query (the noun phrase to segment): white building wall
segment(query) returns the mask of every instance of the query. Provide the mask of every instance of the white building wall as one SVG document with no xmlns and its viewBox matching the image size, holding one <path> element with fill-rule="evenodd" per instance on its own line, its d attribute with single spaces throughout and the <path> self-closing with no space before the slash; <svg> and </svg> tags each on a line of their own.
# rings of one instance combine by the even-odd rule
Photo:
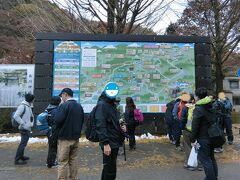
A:
<svg viewBox="0 0 240 180">
<path fill-rule="evenodd" d="M 240 103 L 238 104 L 236 104 L 236 100 L 233 100 L 239 98 L 240 100 L 240 77 L 225 77 L 223 81 L 223 88 L 225 92 L 226 90 L 226 95 L 231 101 L 233 105 L 233 111 L 238 112 L 240 112 Z M 238 82 L 238 87 L 231 87 L 231 82 L 234 81 Z"/>
</svg>

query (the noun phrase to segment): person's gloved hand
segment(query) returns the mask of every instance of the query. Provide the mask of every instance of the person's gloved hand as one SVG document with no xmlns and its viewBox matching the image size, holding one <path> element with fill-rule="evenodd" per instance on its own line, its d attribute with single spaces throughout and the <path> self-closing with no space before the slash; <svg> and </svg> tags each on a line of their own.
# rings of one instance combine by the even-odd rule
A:
<svg viewBox="0 0 240 180">
<path fill-rule="evenodd" d="M 192 147 L 196 146 L 197 142 L 196 140 L 193 144 L 192 142 L 191 145 Z"/>
</svg>

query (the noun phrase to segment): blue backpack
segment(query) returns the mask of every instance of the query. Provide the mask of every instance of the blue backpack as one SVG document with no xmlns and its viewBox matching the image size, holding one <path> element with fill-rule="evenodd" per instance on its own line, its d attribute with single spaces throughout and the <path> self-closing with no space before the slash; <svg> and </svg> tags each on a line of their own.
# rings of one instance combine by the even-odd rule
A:
<svg viewBox="0 0 240 180">
<path fill-rule="evenodd" d="M 39 114 L 36 119 L 36 124 L 37 128 L 41 133 L 45 133 L 45 134 L 49 131 L 49 127 L 48 122 L 49 114 L 47 110 L 45 110 L 45 111 Z"/>
</svg>

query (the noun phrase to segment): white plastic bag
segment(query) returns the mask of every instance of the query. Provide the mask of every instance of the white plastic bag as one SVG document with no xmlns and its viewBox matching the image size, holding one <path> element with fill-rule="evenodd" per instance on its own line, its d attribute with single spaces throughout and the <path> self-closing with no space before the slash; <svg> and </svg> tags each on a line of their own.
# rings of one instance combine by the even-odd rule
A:
<svg viewBox="0 0 240 180">
<path fill-rule="evenodd" d="M 191 152 L 188 159 L 188 166 L 195 167 L 199 166 L 198 165 L 197 155 L 197 151 L 194 146 L 193 146 L 191 150 Z"/>
</svg>

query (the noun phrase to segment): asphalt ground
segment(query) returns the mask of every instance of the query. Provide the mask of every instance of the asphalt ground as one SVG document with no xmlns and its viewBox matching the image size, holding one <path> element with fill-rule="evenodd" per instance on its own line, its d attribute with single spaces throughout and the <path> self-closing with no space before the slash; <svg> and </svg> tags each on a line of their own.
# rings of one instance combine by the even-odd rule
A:
<svg viewBox="0 0 240 180">
<path fill-rule="evenodd" d="M 124 161 L 124 155 L 118 155 L 118 166 L 117 179 L 120 180 L 201 180 L 205 177 L 203 171 L 190 171 L 183 168 L 184 152 L 176 152 L 174 145 L 170 144 L 166 138 L 155 140 L 143 140 L 137 141 L 137 149 L 134 151 L 129 151 L 128 145 L 126 145 L 127 161 Z M 45 164 L 47 153 L 47 144 L 37 143 L 28 145 L 24 154 L 30 157 L 30 159 L 27 165 L 19 166 L 14 166 L 14 157 L 18 143 L 0 143 L 0 157 L 1 161 L 0 166 L 0 180 L 54 180 L 57 176 L 57 168 L 48 169 Z M 91 143 L 80 143 L 78 155 L 78 179 L 85 180 L 97 180 L 101 179 L 102 159 L 101 151 L 97 144 Z M 232 145 L 225 145 L 223 153 L 216 154 L 216 158 L 219 166 L 219 180 L 240 180 L 240 135 L 237 135 L 236 142 Z"/>
</svg>

